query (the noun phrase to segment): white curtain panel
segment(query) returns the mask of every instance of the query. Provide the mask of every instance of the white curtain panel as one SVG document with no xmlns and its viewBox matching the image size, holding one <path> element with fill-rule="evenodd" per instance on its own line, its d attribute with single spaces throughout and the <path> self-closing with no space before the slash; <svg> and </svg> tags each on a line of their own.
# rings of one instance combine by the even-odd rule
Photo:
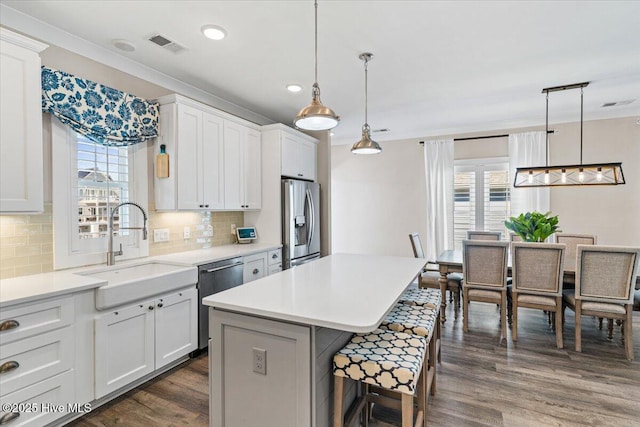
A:
<svg viewBox="0 0 640 427">
<path fill-rule="evenodd" d="M 546 135 L 544 131 L 537 132 L 528 132 L 509 135 L 509 165 L 511 184 L 511 208 L 510 216 L 514 216 L 531 211 L 538 211 L 544 213 L 550 210 L 550 190 L 548 187 L 518 188 L 513 188 L 513 182 L 517 167 L 545 166 L 546 162 Z"/>
<path fill-rule="evenodd" d="M 453 248 L 453 240 L 454 232 L 453 225 L 454 197 L 454 139 L 428 141 L 424 142 L 424 156 L 426 177 L 427 221 L 427 235 L 421 239 L 425 244 L 425 255 L 428 260 L 434 261 L 440 252 Z"/>
</svg>

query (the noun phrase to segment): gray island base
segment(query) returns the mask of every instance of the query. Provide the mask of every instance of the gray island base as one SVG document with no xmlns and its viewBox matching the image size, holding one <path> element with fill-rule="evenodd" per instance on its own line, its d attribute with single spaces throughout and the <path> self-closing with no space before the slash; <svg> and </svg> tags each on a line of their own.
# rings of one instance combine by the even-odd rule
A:
<svg viewBox="0 0 640 427">
<path fill-rule="evenodd" d="M 342 254 L 335 254 L 206 298 L 202 302 L 210 307 L 210 425 L 217 427 L 259 426 L 264 427 L 327 427 L 333 424 L 333 385 L 332 360 L 334 353 L 344 346 L 355 332 L 371 332 L 377 327 L 425 265 L 425 260 L 413 258 Z M 355 383 L 350 383 L 346 396 L 346 409 L 356 395 Z"/>
</svg>

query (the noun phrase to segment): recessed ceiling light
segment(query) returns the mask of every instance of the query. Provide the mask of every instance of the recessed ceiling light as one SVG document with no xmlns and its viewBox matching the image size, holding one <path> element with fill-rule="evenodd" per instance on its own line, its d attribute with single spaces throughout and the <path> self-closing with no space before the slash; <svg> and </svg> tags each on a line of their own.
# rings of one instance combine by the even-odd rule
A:
<svg viewBox="0 0 640 427">
<path fill-rule="evenodd" d="M 226 30 L 220 26 L 212 25 L 206 25 L 201 28 L 202 33 L 208 38 L 214 40 L 221 40 L 225 38 L 227 34 Z"/>
<path fill-rule="evenodd" d="M 297 93 L 301 91 L 302 91 L 303 87 L 301 85 L 297 84 L 288 84 L 286 87 L 290 92 Z"/>
<path fill-rule="evenodd" d="M 113 46 L 119 49 L 120 50 L 127 52 L 132 52 L 136 49 L 135 45 L 127 40 L 121 39 L 113 39 L 112 42 Z"/>
</svg>

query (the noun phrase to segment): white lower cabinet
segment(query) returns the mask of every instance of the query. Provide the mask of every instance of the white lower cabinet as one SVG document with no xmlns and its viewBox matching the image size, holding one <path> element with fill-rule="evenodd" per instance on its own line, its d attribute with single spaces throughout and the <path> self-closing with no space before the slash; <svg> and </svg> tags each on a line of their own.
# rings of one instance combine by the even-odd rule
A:
<svg viewBox="0 0 640 427">
<path fill-rule="evenodd" d="M 138 379 L 187 354 L 197 348 L 197 291 L 194 287 L 112 310 L 95 318 L 95 378 L 96 398 L 102 397 Z"/>
<path fill-rule="evenodd" d="M 267 252 L 260 253 L 247 256 L 245 256 L 244 260 L 243 283 L 247 283 L 253 281 L 268 275 L 267 260 Z"/>
</svg>

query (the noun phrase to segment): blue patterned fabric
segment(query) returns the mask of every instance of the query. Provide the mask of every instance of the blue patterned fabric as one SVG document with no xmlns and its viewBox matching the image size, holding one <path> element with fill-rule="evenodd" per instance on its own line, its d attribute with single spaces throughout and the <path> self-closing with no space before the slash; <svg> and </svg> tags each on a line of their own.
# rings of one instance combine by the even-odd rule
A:
<svg viewBox="0 0 640 427">
<path fill-rule="evenodd" d="M 43 66 L 41 70 L 42 94 L 42 110 L 52 114 L 62 122 L 94 142 L 108 146 L 128 146 L 149 140 L 158 136 L 159 105 L 112 88 L 74 76 L 68 73 Z"/>
</svg>

